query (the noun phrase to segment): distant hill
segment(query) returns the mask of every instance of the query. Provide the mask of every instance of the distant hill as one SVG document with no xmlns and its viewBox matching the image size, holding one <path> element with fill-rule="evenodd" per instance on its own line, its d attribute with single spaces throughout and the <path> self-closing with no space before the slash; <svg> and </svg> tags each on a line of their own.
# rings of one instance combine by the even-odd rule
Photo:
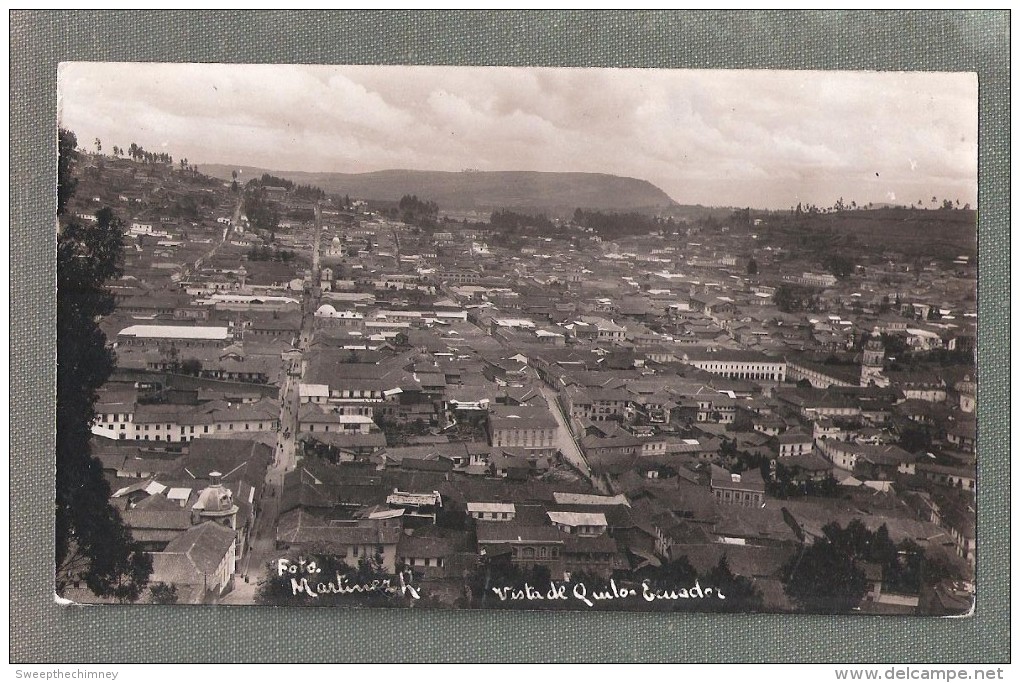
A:
<svg viewBox="0 0 1020 683">
<path fill-rule="evenodd" d="M 657 211 L 676 205 L 672 198 L 648 181 L 605 174 L 514 171 L 489 172 L 475 171 L 453 172 L 394 170 L 357 174 L 280 171 L 250 167 L 236 167 L 220 164 L 198 164 L 202 173 L 225 180 L 230 180 L 232 171 L 238 170 L 241 183 L 267 172 L 300 184 L 316 185 L 329 193 L 346 194 L 359 199 L 393 202 L 408 194 L 435 201 L 442 210 L 467 210 L 488 211 L 504 208 L 524 212 L 571 213 L 579 207 L 609 211 Z"/>
</svg>

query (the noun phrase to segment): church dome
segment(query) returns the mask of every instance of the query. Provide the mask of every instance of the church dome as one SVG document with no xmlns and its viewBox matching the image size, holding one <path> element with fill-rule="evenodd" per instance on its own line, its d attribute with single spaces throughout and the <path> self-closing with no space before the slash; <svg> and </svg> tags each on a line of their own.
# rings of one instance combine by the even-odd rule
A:
<svg viewBox="0 0 1020 683">
<path fill-rule="evenodd" d="M 337 311 L 332 305 L 328 304 L 323 304 L 316 310 L 315 315 L 318 316 L 327 316 L 331 317 L 337 315 Z"/>
<path fill-rule="evenodd" d="M 233 503 L 232 492 L 221 484 L 219 480 L 222 475 L 218 472 L 211 472 L 210 476 L 211 484 L 200 492 L 197 500 L 192 509 L 204 516 L 216 516 L 236 513 L 239 508 Z"/>
</svg>

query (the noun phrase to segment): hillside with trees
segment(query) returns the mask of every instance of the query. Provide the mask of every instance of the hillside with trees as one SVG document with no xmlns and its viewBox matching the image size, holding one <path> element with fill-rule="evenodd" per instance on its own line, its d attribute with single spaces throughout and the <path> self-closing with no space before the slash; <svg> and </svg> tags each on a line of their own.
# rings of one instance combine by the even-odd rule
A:
<svg viewBox="0 0 1020 683">
<path fill-rule="evenodd" d="M 675 205 L 674 200 L 658 187 L 644 180 L 597 173 L 566 173 L 519 171 L 493 172 L 474 171 L 452 172 L 402 170 L 387 170 L 377 172 L 358 174 L 271 171 L 272 175 L 284 178 L 296 184 L 305 184 L 320 187 L 330 194 L 345 194 L 364 200 L 396 202 L 406 195 L 428 197 L 447 210 L 468 209 L 490 211 L 504 208 L 529 213 L 545 212 L 566 217 L 578 206 L 599 210 L 656 212 Z M 249 167 L 237 167 L 218 164 L 202 164 L 203 172 L 228 181 L 233 171 L 239 171 L 242 177 L 258 178 L 268 170 Z"/>
<path fill-rule="evenodd" d="M 829 260 L 825 267 L 838 276 L 843 275 L 844 259 L 863 253 L 880 253 L 884 251 L 894 251 L 910 258 L 950 260 L 960 255 L 975 257 L 977 253 L 976 229 L 977 213 L 967 205 L 959 207 L 940 204 L 933 208 L 909 207 L 893 207 L 870 209 L 859 207 L 840 210 L 798 210 L 775 212 L 751 212 L 749 217 L 752 222 L 757 219 L 760 223 L 746 227 L 764 236 L 774 245 L 816 254 Z"/>
</svg>

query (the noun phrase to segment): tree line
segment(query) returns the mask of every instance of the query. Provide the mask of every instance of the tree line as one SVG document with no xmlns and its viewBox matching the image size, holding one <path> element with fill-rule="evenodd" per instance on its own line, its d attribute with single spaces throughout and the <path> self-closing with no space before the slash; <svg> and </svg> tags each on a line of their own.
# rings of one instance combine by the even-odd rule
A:
<svg viewBox="0 0 1020 683">
<path fill-rule="evenodd" d="M 243 198 L 242 205 L 242 211 L 254 228 L 272 233 L 276 231 L 279 225 L 280 214 L 275 202 L 270 201 L 263 186 L 250 181 Z"/>
<path fill-rule="evenodd" d="M 656 217 L 634 212 L 621 213 L 594 211 L 577 208 L 573 215 L 573 223 L 591 229 L 602 238 L 615 239 L 622 236 L 651 233 L 674 228 L 675 224 L 672 218 L 663 221 Z"/>
<path fill-rule="evenodd" d="M 255 186 L 256 185 L 264 187 L 268 186 L 285 188 L 289 193 L 293 193 L 296 197 L 311 200 L 316 200 L 324 198 L 327 194 L 321 188 L 308 184 L 296 184 L 292 181 L 265 172 L 260 178 L 249 181 L 249 185 Z"/>
<path fill-rule="evenodd" d="M 427 232 L 434 232 L 439 226 L 439 207 L 437 203 L 431 200 L 419 199 L 417 195 L 402 195 L 397 207 L 383 212 L 389 216 L 406 224 L 415 226 Z"/>
<path fill-rule="evenodd" d="M 492 228 L 512 233 L 524 231 L 531 231 L 548 233 L 556 228 L 555 224 L 544 214 L 533 216 L 514 212 L 507 209 L 491 212 L 489 224 Z"/>
</svg>

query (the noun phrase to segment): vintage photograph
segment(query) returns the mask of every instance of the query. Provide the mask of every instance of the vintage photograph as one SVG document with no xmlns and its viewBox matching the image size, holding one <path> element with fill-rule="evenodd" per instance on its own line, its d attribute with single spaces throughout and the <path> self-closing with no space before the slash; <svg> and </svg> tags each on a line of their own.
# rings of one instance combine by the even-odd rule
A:
<svg viewBox="0 0 1020 683">
<path fill-rule="evenodd" d="M 968 615 L 975 595 L 978 81 L 973 73 L 294 65 L 70 62 L 59 67 L 57 195 L 56 595 L 71 603 L 199 604 L 450 609 Z"/>
</svg>

